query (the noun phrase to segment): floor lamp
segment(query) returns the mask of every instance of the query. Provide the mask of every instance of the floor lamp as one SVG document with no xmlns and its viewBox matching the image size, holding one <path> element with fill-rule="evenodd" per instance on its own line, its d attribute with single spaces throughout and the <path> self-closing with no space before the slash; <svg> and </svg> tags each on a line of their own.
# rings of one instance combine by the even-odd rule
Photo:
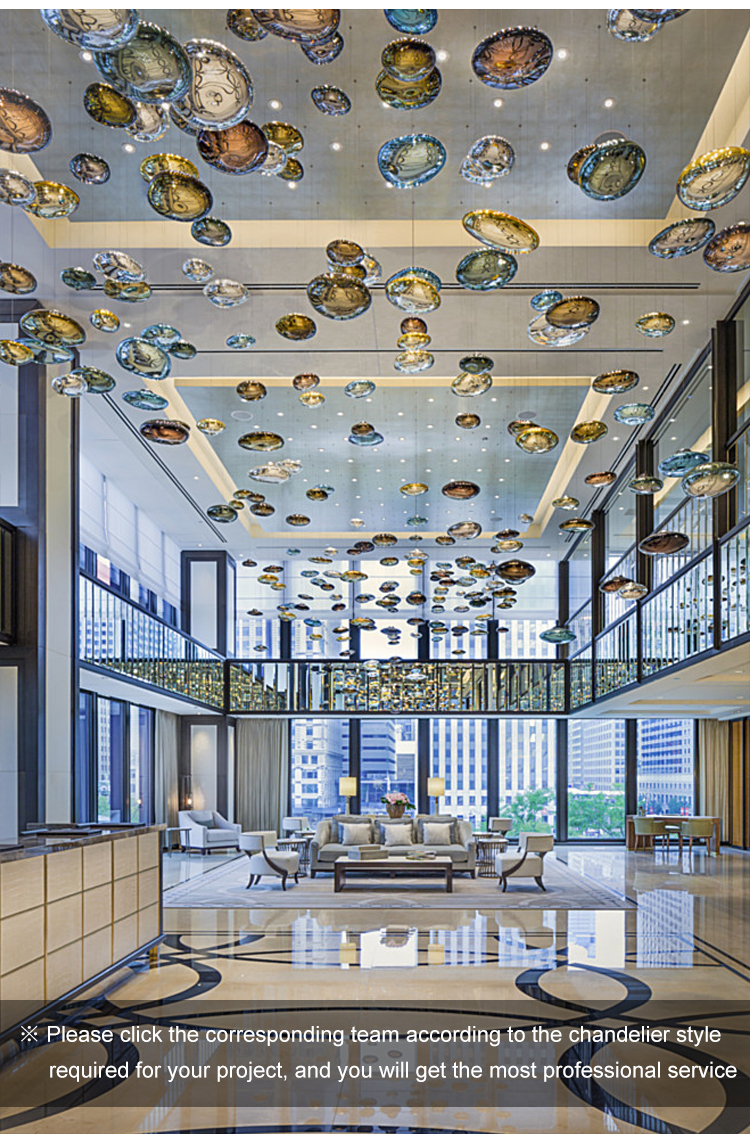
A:
<svg viewBox="0 0 750 1143">
<path fill-rule="evenodd" d="M 357 781 L 356 777 L 344 776 L 339 778 L 339 795 L 345 797 L 346 801 L 346 814 L 350 815 L 350 799 L 357 796 Z"/>
<path fill-rule="evenodd" d="M 434 797 L 436 802 L 435 813 L 439 814 L 439 798 L 445 794 L 445 777 L 428 777 L 427 784 L 427 791 L 429 799 Z"/>
</svg>

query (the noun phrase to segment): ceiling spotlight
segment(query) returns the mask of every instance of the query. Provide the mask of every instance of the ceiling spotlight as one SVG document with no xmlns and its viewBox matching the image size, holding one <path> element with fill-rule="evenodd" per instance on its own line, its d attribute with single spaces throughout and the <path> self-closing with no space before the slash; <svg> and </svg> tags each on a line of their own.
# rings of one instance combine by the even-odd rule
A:
<svg viewBox="0 0 750 1143">
<path fill-rule="evenodd" d="M 126 153 L 134 153 L 136 148 L 132 143 L 126 143 L 122 145 L 122 150 Z"/>
<path fill-rule="evenodd" d="M 540 149 L 543 151 L 548 151 L 550 148 L 550 144 L 548 141 L 544 141 L 540 143 Z"/>
<path fill-rule="evenodd" d="M 280 110 L 283 106 L 282 102 L 278 99 L 270 99 L 268 102 L 268 107 L 273 110 Z"/>
<path fill-rule="evenodd" d="M 338 152 L 342 150 L 342 145 L 339 141 L 335 141 L 330 144 L 332 151 Z"/>
<path fill-rule="evenodd" d="M 292 180 L 287 182 L 287 187 L 292 190 L 297 188 L 297 182 Z"/>
<path fill-rule="evenodd" d="M 609 109 L 615 106 L 615 99 L 611 97 L 607 97 L 603 102 L 604 108 Z"/>
<path fill-rule="evenodd" d="M 683 319 L 682 321 L 682 325 L 685 326 L 689 325 L 690 323 L 690 319 Z"/>
<path fill-rule="evenodd" d="M 436 52 L 436 59 L 440 62 L 446 62 L 449 58 L 449 54 L 445 49 L 441 49 Z"/>
<path fill-rule="evenodd" d="M 557 50 L 557 59 L 564 60 L 568 58 L 568 52 L 566 48 L 562 48 Z"/>
<path fill-rule="evenodd" d="M 496 98 L 493 102 L 493 106 L 498 109 L 504 105 L 504 102 L 502 98 Z"/>
<path fill-rule="evenodd" d="M 79 53 L 79 57 L 82 61 L 87 62 L 91 62 L 93 58 L 92 52 L 84 50 Z"/>
</svg>

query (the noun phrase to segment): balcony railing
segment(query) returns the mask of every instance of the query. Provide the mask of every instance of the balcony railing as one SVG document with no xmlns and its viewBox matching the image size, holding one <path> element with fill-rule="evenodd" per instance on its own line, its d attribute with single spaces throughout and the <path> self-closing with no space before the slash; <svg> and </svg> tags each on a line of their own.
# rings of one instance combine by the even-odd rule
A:
<svg viewBox="0 0 750 1143">
<path fill-rule="evenodd" d="M 224 709 L 224 661 L 221 657 L 133 603 L 86 576 L 80 575 L 80 592 L 79 657 L 82 663 L 120 675 L 219 710 Z"/>
<path fill-rule="evenodd" d="M 654 531 L 670 531 L 683 533 L 689 537 L 691 543 L 681 551 L 672 555 L 662 555 L 653 561 L 653 588 L 658 587 L 670 580 L 698 555 L 711 546 L 713 535 L 713 501 L 701 498 L 687 497 L 673 512 L 655 527 Z"/>
<path fill-rule="evenodd" d="M 596 638 L 595 681 L 595 692 L 598 698 L 638 681 L 638 619 L 637 612 L 633 611 Z"/>
<path fill-rule="evenodd" d="M 714 640 L 713 555 L 712 549 L 641 604 L 641 648 L 642 676 L 645 678 L 712 648 Z"/>
<path fill-rule="evenodd" d="M 300 662 L 232 661 L 228 664 L 229 713 L 360 714 L 531 714 L 550 715 L 566 713 L 566 663 L 561 660 L 519 660 L 500 662 L 482 661 L 455 663 L 398 660 L 364 664 L 335 661 Z"/>
<path fill-rule="evenodd" d="M 746 525 L 723 541 L 720 548 L 721 588 L 720 592 L 721 612 L 721 641 L 727 642 L 743 635 L 750 629 L 750 583 L 748 577 L 750 561 L 750 526 Z"/>
</svg>

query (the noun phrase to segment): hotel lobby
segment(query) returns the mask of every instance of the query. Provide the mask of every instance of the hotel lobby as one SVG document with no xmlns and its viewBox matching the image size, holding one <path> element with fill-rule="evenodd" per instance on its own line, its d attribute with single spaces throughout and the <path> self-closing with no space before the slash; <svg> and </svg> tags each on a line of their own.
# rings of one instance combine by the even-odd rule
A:
<svg viewBox="0 0 750 1143">
<path fill-rule="evenodd" d="M 750 1111 L 750 156 L 750 21 L 746 10 L 356 9 L 336 10 L 0 10 L 0 213 L 0 816 L 0 1131 L 10 1134 L 344 1133 L 473 1134 L 749 1133 Z"/>
</svg>

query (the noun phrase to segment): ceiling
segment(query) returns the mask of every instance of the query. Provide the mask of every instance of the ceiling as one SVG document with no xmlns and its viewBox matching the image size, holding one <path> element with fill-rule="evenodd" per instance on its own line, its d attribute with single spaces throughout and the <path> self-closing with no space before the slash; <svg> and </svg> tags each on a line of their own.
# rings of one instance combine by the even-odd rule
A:
<svg viewBox="0 0 750 1143">
<path fill-rule="evenodd" d="M 0 50 L 5 84 L 18 87 L 44 105 L 54 124 L 51 145 L 29 158 L 0 153 L 0 164 L 74 185 L 82 203 L 71 219 L 46 223 L 5 207 L 4 257 L 25 264 L 39 279 L 38 299 L 80 319 L 89 331 L 81 361 L 109 370 L 118 382 L 111 397 L 82 400 L 82 447 L 89 458 L 183 547 L 218 546 L 265 561 L 281 559 L 290 545 L 310 555 L 329 543 L 342 549 L 385 529 L 399 536 L 399 556 L 410 548 L 408 515 L 425 515 L 421 546 L 432 558 L 454 558 L 463 551 L 484 559 L 497 529 L 519 527 L 528 558 L 559 559 L 569 545 L 550 500 L 568 491 L 589 511 L 593 492 L 582 480 L 589 471 L 627 465 L 638 432 L 612 421 L 619 399 L 596 396 L 589 388 L 593 375 L 614 368 L 636 369 L 641 385 L 626 398 L 655 402 L 658 411 L 728 309 L 743 281 L 707 270 L 699 254 L 664 262 L 648 253 L 647 242 L 669 220 L 688 213 L 675 199 L 675 178 L 694 155 L 715 147 L 746 142 L 750 121 L 747 98 L 748 16 L 741 10 L 697 10 L 663 27 L 651 44 L 621 44 L 607 32 L 605 10 L 443 10 L 428 40 L 442 53 L 443 90 L 431 107 L 412 113 L 383 108 L 373 88 L 383 47 L 397 35 L 378 10 L 341 12 L 345 51 L 326 68 L 309 64 L 297 45 L 272 36 L 251 45 L 225 31 L 223 10 L 145 9 L 141 16 L 169 28 L 180 41 L 200 35 L 223 41 L 245 61 L 255 85 L 254 120 L 284 119 L 302 130 L 304 178 L 292 189 L 278 178 L 224 176 L 200 162 L 193 139 L 171 127 L 162 140 L 124 151 L 125 135 L 92 122 L 82 108 L 82 92 L 98 76 L 93 65 L 44 27 L 36 10 L 0 12 Z M 381 262 L 384 279 L 403 266 L 423 264 L 443 280 L 442 306 L 427 316 L 435 367 L 417 376 L 399 375 L 392 366 L 402 313 L 375 287 L 370 311 L 354 321 L 334 322 L 316 314 L 317 335 L 307 343 L 288 342 L 276 334 L 275 321 L 287 311 L 311 313 L 304 284 L 326 268 L 325 245 L 337 236 L 355 239 Z M 207 415 L 224 421 L 227 431 L 209 440 L 196 430 L 181 449 L 149 446 L 136 431 L 148 415 L 123 404 L 120 393 L 147 383 L 119 368 L 113 354 L 119 340 L 158 320 L 172 323 L 199 349 L 194 361 L 174 361 L 170 378 L 151 386 L 170 400 L 169 413 L 191 424 Z M 163 220 L 150 210 L 138 166 L 147 153 L 181 153 L 196 161 L 215 198 L 212 213 L 229 221 L 235 237 L 225 250 L 200 246 L 182 223 Z M 480 205 L 509 211 L 528 220 L 540 233 L 540 249 L 519 259 L 518 275 L 507 288 L 479 296 L 456 285 L 455 266 L 476 244 L 460 225 L 464 212 Z M 544 78 L 526 89 L 499 93 L 479 82 L 469 66 L 473 47 L 490 32 L 514 24 L 539 25 L 568 57 L 556 57 Z M 572 152 L 612 127 L 623 130 L 648 152 L 647 172 L 632 193 L 611 204 L 589 200 L 565 175 Z M 597 298 L 602 314 L 584 341 L 565 349 L 541 349 L 527 338 L 531 296 L 546 285 Z M 125 250 L 142 262 L 155 294 L 145 305 L 112 304 L 100 291 L 73 293 L 58 278 L 67 265 L 90 266 L 92 253 L 107 247 Z M 387 138 L 414 130 L 435 133 L 448 149 L 447 164 L 434 181 L 413 191 L 389 189 L 376 169 L 377 149 Z M 489 190 L 463 181 L 457 169 L 471 142 L 490 131 L 505 135 L 516 151 L 515 168 Z M 219 311 L 180 272 L 187 256 L 204 257 L 221 277 L 239 278 L 251 289 L 246 305 Z M 475 399 L 458 398 L 449 391 L 461 356 L 475 349 L 493 357 L 493 389 Z M 203 513 L 244 486 L 264 491 L 276 514 L 262 520 L 243 511 L 235 524 L 215 525 Z M 520 452 L 505 426 L 523 413 L 557 432 L 561 445 L 544 456 Z M 67 169 L 73 153 L 86 150 L 106 157 L 114 173 L 103 187 L 78 184 Z M 346 117 L 325 117 L 314 108 L 308 92 L 319 83 L 337 84 L 349 94 L 354 108 Z M 281 487 L 252 484 L 247 470 L 277 456 L 301 461 L 302 470 Z M 678 325 L 669 338 L 648 341 L 633 326 L 638 315 L 658 308 L 672 313 Z M 268 455 L 241 450 L 236 438 L 256 426 L 283 434 L 284 450 Z M 483 538 L 443 551 L 434 538 L 462 518 L 482 524 Z M 299 372 L 318 372 L 325 404 L 313 410 L 301 406 L 290 379 Z M 587 448 L 568 441 L 570 429 L 580 419 L 604 419 L 608 436 Z M 367 419 L 386 439 L 378 449 L 355 448 L 346 440 L 352 424 Z M 750 186 L 713 216 L 717 229 L 749 214 Z M 97 333 L 87 315 L 102 304 L 115 310 L 123 323 L 119 334 Z M 481 486 L 478 497 L 461 504 L 440 495 L 443 484 L 458 477 Z M 269 393 L 263 402 L 244 404 L 234 390 L 247 377 L 264 381 Z M 378 386 L 370 399 L 351 400 L 342 387 L 355 378 L 369 378 Z M 253 334 L 257 344 L 245 352 L 228 350 L 225 338 L 236 331 Z M 326 503 L 310 503 L 304 491 L 322 482 L 336 489 Z M 400 485 L 417 479 L 429 484 L 429 492 L 417 499 L 401 495 Z M 467 411 L 480 413 L 481 428 L 459 431 L 454 416 Z M 296 511 L 311 517 L 308 528 L 291 528 L 284 519 Z M 687 419 L 675 448 L 694 444 Z M 354 516 L 366 520 L 362 531 L 349 525 Z"/>
</svg>

